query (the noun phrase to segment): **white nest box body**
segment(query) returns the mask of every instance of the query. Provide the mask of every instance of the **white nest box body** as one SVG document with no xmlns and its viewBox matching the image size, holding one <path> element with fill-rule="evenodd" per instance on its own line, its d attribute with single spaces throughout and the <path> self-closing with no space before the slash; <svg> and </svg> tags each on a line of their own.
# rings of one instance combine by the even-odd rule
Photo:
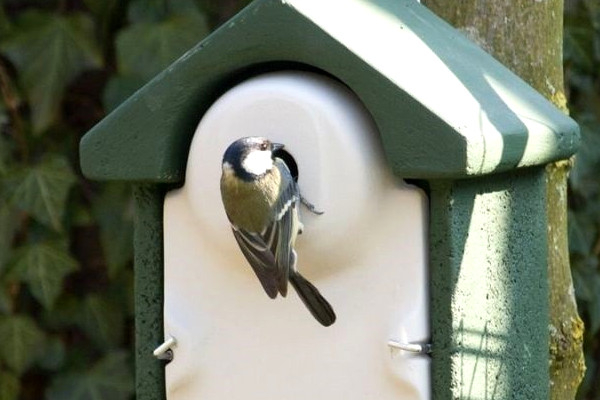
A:
<svg viewBox="0 0 600 400">
<path fill-rule="evenodd" d="M 423 192 L 392 175 L 385 161 L 377 129 L 365 108 L 351 91 L 335 80 L 308 72 L 285 71 L 262 75 L 238 84 L 219 98 L 202 118 L 195 133 L 189 155 L 184 186 L 167 194 L 164 206 L 164 323 L 165 335 L 177 338 L 173 360 L 166 368 L 167 400 L 232 400 L 407 399 L 424 400 L 430 398 L 430 358 L 392 349 L 387 342 L 420 343 L 428 342 L 427 201 Z M 301 216 L 305 229 L 296 242 L 299 271 L 321 291 L 337 313 L 337 322 L 325 328 L 314 319 L 291 288 L 286 298 L 269 299 L 237 246 L 222 205 L 219 188 L 222 155 L 229 144 L 243 136 L 263 136 L 283 144 L 298 164 L 300 193 L 325 214 L 316 216 L 302 207 Z"/>
</svg>

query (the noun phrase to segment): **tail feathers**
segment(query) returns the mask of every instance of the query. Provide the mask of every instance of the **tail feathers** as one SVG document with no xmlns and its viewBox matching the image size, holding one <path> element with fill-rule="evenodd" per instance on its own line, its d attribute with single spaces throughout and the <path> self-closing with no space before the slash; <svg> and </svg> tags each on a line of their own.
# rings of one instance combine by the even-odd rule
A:
<svg viewBox="0 0 600 400">
<path fill-rule="evenodd" d="M 295 290 L 305 305 L 318 322 L 327 327 L 331 325 L 335 322 L 336 318 L 335 312 L 328 302 L 320 293 L 316 287 L 298 273 L 296 273 L 290 276 L 290 281 Z"/>
</svg>

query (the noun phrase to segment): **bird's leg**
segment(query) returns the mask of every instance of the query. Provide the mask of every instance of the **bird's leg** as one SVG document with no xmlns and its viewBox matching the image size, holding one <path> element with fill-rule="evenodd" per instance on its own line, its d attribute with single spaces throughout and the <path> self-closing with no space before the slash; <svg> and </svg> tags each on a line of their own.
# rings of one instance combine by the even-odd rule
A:
<svg viewBox="0 0 600 400">
<path fill-rule="evenodd" d="M 316 209 L 316 207 L 305 198 L 302 196 L 300 196 L 301 203 L 311 212 L 317 215 L 321 215 L 325 213 L 324 212 Z"/>
</svg>

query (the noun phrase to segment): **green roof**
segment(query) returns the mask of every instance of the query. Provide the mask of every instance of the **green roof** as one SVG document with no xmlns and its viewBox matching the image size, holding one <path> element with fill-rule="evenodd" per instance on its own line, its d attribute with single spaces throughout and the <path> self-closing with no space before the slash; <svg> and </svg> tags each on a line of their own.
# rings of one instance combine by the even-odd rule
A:
<svg viewBox="0 0 600 400">
<path fill-rule="evenodd" d="M 84 174 L 91 179 L 157 182 L 181 182 L 184 178 L 188 150 L 195 128 L 206 110 L 218 96 L 244 78 L 266 70 L 306 68 L 320 70 L 342 81 L 359 97 L 372 115 L 380 133 L 389 163 L 395 174 L 407 178 L 432 178 L 473 176 L 546 163 L 571 156 L 579 144 L 578 125 L 501 64 L 423 6 L 412 0 L 331 0 L 324 2 L 300 0 L 257 0 L 188 52 L 137 92 L 84 136 L 81 143 L 81 163 Z"/>
</svg>

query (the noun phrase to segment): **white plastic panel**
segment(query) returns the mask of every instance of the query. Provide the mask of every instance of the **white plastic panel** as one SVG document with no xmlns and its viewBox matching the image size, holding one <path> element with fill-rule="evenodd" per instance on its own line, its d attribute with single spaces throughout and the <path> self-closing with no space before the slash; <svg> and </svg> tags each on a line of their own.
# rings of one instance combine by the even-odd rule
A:
<svg viewBox="0 0 600 400">
<path fill-rule="evenodd" d="M 165 334 L 177 338 L 173 361 L 166 368 L 167 400 L 306 400 L 333 399 L 424 400 L 430 398 L 430 362 L 427 357 L 390 349 L 387 341 L 424 342 L 429 339 L 428 322 L 426 252 L 427 203 L 423 192 L 393 177 L 386 166 L 378 134 L 368 113 L 352 92 L 334 80 L 314 74 L 290 71 L 266 74 L 241 83 L 222 96 L 203 117 L 197 129 L 190 149 L 185 186 L 168 194 L 164 204 L 165 272 Z M 222 153 L 231 142 L 242 136 L 263 136 L 284 144 L 298 164 L 300 191 L 325 214 L 318 216 L 303 210 L 304 233 L 298 237 L 299 270 L 322 291 L 337 313 L 337 322 L 327 329 L 315 321 L 292 289 L 286 298 L 269 299 L 237 247 L 221 204 L 219 184 Z"/>
</svg>

